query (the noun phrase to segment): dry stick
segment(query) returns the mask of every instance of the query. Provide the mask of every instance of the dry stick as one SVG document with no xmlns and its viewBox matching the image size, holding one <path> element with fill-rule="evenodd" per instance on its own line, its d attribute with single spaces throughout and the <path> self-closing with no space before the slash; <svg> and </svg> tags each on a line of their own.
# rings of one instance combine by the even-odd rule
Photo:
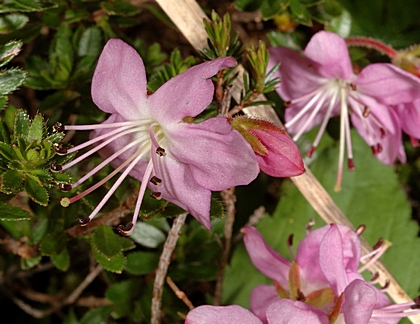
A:
<svg viewBox="0 0 420 324">
<path fill-rule="evenodd" d="M 203 17 L 208 19 L 204 12 L 194 0 L 156 0 L 157 2 L 196 50 L 203 50 L 207 45 L 207 35 L 202 24 Z M 300 176 L 291 178 L 300 191 L 316 211 L 324 220 L 327 223 L 334 223 L 343 224 L 355 228 L 338 207 L 323 187 L 306 166 L 306 173 Z M 387 291 L 390 296 L 396 303 L 411 302 L 411 298 L 404 291 L 386 268 L 381 261 L 378 261 L 368 268 L 373 273 L 380 273 L 379 283 L 384 286 L 388 279 L 391 283 Z M 279 125 L 282 125 L 272 106 L 256 106 L 243 109 L 247 114 L 254 114 L 264 118 L 268 118 Z M 243 87 L 243 79 L 240 74 L 233 83 L 232 95 L 237 102 Z M 362 243 L 362 249 L 365 254 L 373 250 L 365 240 L 361 239 Z M 412 323 L 420 324 L 420 315 L 408 317 Z M 262 94 L 257 99 L 258 101 L 266 99 Z M 244 70 L 242 66 L 238 66 L 238 70 L 243 73 Z"/>
<path fill-rule="evenodd" d="M 151 312 L 152 310 L 151 319 L 151 324 L 160 324 L 161 320 L 161 301 L 163 289 L 163 285 L 164 281 L 171 259 L 172 254 L 177 242 L 179 235 L 180 230 L 184 223 L 187 215 L 186 213 L 180 215 L 175 219 L 171 229 L 167 237 L 162 253 L 160 257 L 158 268 L 156 271 L 153 293 L 152 303 Z"/>
<path fill-rule="evenodd" d="M 195 308 L 194 307 L 190 300 L 188 298 L 186 294 L 178 288 L 178 287 L 173 281 L 170 277 L 166 277 L 166 281 L 170 287 L 174 292 L 179 299 L 183 301 L 186 306 L 191 310 Z"/>
<path fill-rule="evenodd" d="M 235 188 L 230 188 L 221 192 L 221 196 L 226 207 L 226 218 L 224 228 L 224 246 L 220 264 L 217 276 L 217 279 L 215 288 L 213 304 L 217 306 L 221 305 L 222 295 L 222 288 L 224 275 L 226 266 L 229 260 L 231 246 L 233 225 L 234 223 L 236 211 L 235 207 L 236 197 L 234 193 Z"/>
</svg>

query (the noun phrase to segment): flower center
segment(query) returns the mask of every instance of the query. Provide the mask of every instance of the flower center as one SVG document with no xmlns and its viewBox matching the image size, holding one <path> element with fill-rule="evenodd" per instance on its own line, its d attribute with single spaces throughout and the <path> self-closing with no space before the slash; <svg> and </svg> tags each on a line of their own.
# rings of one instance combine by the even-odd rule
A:
<svg viewBox="0 0 420 324">
<path fill-rule="evenodd" d="M 136 172 L 140 169 L 145 168 L 143 174 L 138 198 L 131 223 L 126 226 L 119 225 L 118 230 L 125 235 L 129 235 L 132 233 L 139 214 L 142 200 L 149 181 L 156 186 L 161 186 L 164 181 L 155 175 L 155 169 L 152 154 L 157 154 L 159 159 L 164 158 L 166 154 L 165 148 L 167 143 L 167 139 L 160 125 L 155 121 L 151 119 L 140 120 L 109 123 L 105 123 L 97 125 L 83 125 L 65 126 L 63 130 L 92 130 L 98 132 L 93 134 L 92 139 L 68 150 L 57 146 L 56 150 L 57 154 L 62 155 L 72 153 L 91 145 L 95 144 L 96 146 L 72 161 L 62 166 L 56 165 L 51 165 L 51 169 L 56 172 L 68 169 L 101 149 L 106 148 L 113 153 L 97 166 L 77 181 L 71 186 L 67 185 L 60 188 L 64 191 L 68 191 L 78 186 L 95 174 L 108 164 L 112 163 L 118 158 L 123 161 L 120 165 L 116 166 L 115 170 L 99 182 L 77 195 L 70 198 L 63 198 L 61 202 L 62 207 L 66 207 L 90 193 L 105 183 L 119 172 L 122 171 L 122 173 L 112 187 L 90 215 L 79 219 L 79 223 L 83 226 L 87 225 L 96 215 L 102 208 L 130 172 L 137 166 Z M 161 192 L 153 192 L 151 196 L 157 199 L 161 199 Z M 59 124 L 55 127 L 61 127 Z"/>
</svg>

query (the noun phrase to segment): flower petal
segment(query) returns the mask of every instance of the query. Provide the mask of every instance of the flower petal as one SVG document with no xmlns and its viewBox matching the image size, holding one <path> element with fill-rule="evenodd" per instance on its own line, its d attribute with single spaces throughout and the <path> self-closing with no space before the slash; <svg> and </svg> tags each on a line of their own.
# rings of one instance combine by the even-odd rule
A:
<svg viewBox="0 0 420 324">
<path fill-rule="evenodd" d="M 306 304 L 302 302 L 285 299 L 280 299 L 274 302 L 268 307 L 267 314 L 267 318 L 268 324 L 291 324 L 289 323 L 298 324 L 329 324 L 328 316 L 323 312 L 315 307 L 311 305 Z"/>
<path fill-rule="evenodd" d="M 327 31 L 320 31 L 311 38 L 304 51 L 305 56 L 318 64 L 318 72 L 323 76 L 327 78 L 336 78 L 346 80 L 351 79 L 353 75 L 351 62 L 347 46 L 344 39 L 340 36 L 334 33 Z"/>
<path fill-rule="evenodd" d="M 256 178 L 259 172 L 259 166 L 252 148 L 238 132 L 234 130 L 225 118 L 219 117 L 215 117 L 198 124 L 179 123 L 176 129 L 167 134 L 169 140 L 168 145 L 168 149 L 178 161 L 188 164 L 195 181 L 203 187 L 210 190 L 217 191 L 226 189 L 235 186 L 248 184 Z"/>
<path fill-rule="evenodd" d="M 194 117 L 201 113 L 212 101 L 214 92 L 214 86 L 212 80 L 208 79 L 213 76 L 220 70 L 226 68 L 233 67 L 237 64 L 236 60 L 231 57 L 225 57 L 197 65 L 190 68 L 186 71 L 170 80 L 164 84 L 153 94 L 149 97 L 150 103 L 150 114 L 162 125 L 181 122 L 183 118 L 189 116 Z"/>
<path fill-rule="evenodd" d="M 156 186 L 149 182 L 149 188 L 155 191 L 161 192 L 163 198 L 168 201 L 174 203 L 187 211 L 209 230 L 211 228 L 210 219 L 210 210 L 211 192 L 195 182 L 188 165 L 181 163 L 168 155 L 164 156 L 159 156 L 152 151 L 152 156 L 154 168 L 157 177 L 162 179 L 162 186 Z"/>
<path fill-rule="evenodd" d="M 249 311 L 246 309 L 236 305 L 226 306 L 209 306 L 205 305 L 196 308 L 190 311 L 187 315 L 186 319 L 185 324 L 262 324 L 262 322 Z"/>
<path fill-rule="evenodd" d="M 252 290 L 250 300 L 250 307 L 252 311 L 261 321 L 266 322 L 266 313 L 267 309 L 271 303 L 279 299 L 279 297 L 273 285 L 258 285 Z"/>
<path fill-rule="evenodd" d="M 290 266 L 290 262 L 269 246 L 266 243 L 259 232 L 253 227 L 243 227 L 241 231 L 244 235 L 244 243 L 251 260 L 255 267 L 268 277 L 278 282 L 285 290 L 288 286 L 288 278 Z"/>
<path fill-rule="evenodd" d="M 273 177 L 287 177 L 296 176 L 302 174 L 305 170 L 302 158 L 299 150 L 294 141 L 286 134 L 278 132 L 273 132 L 256 129 L 254 129 L 250 132 L 257 136 L 260 141 L 268 151 L 268 155 L 265 156 L 257 154 L 256 155 L 261 171 Z"/>
<path fill-rule="evenodd" d="M 401 122 L 401 126 L 404 132 L 410 136 L 414 138 L 420 139 L 420 98 L 411 103 L 401 104 L 396 107 L 396 111 Z"/>
<path fill-rule="evenodd" d="M 133 120 L 139 118 L 145 111 L 147 104 L 147 93 L 146 91 L 147 83 L 144 65 L 141 58 L 134 48 L 119 39 L 110 39 L 105 46 L 99 58 L 92 80 L 92 98 L 94 102 L 99 108 L 105 112 L 114 114 L 118 113 L 126 120 Z"/>
<path fill-rule="evenodd" d="M 374 98 L 384 104 L 391 105 L 395 105 L 412 101 L 420 97 L 420 80 L 411 74 L 391 64 L 381 63 L 377 63 L 375 64 L 371 64 L 364 68 L 357 77 L 355 82 L 358 92 L 365 94 Z"/>
<path fill-rule="evenodd" d="M 346 324 L 365 324 L 369 323 L 374 308 L 377 302 L 376 293 L 372 286 L 362 280 L 356 279 L 348 285 L 344 291 L 344 302 L 342 306 L 342 312 L 344 316 Z"/>
</svg>

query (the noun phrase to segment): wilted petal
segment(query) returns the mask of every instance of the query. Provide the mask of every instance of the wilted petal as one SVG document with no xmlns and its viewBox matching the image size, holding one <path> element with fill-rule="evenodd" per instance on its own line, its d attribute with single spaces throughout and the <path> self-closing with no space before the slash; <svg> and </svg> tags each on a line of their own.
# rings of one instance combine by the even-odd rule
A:
<svg viewBox="0 0 420 324">
<path fill-rule="evenodd" d="M 320 31 L 313 36 L 307 45 L 304 51 L 305 56 L 318 64 L 319 64 L 318 70 L 321 75 L 327 78 L 336 78 L 346 80 L 352 78 L 353 72 L 348 49 L 344 39 L 340 36 L 334 33 L 327 31 Z"/>
<path fill-rule="evenodd" d="M 166 124 L 180 121 L 185 117 L 189 116 L 194 117 L 201 113 L 212 101 L 214 93 L 214 85 L 210 78 L 214 76 L 219 70 L 237 65 L 237 62 L 231 57 L 225 57 L 197 65 L 190 68 L 186 71 L 170 80 L 164 84 L 153 94 L 149 97 L 150 103 L 150 107 L 156 108 L 150 110 L 150 114 L 157 120 L 159 120 L 162 124 Z M 165 128 L 165 132 L 171 130 Z"/>
<path fill-rule="evenodd" d="M 266 322 L 266 312 L 271 303 L 279 299 L 279 297 L 273 285 L 258 285 L 252 290 L 250 300 L 250 307 L 252 311 L 261 321 Z"/>
<path fill-rule="evenodd" d="M 147 106 L 147 93 L 146 91 L 147 83 L 144 65 L 142 60 L 136 50 L 121 40 L 119 39 L 111 39 L 106 44 L 99 58 L 92 81 L 92 98 L 94 102 L 102 111 L 113 114 L 119 114 L 126 120 L 133 120 L 142 117 L 143 113 Z"/>
<path fill-rule="evenodd" d="M 266 243 L 259 232 L 253 227 L 243 227 L 241 231 L 244 235 L 244 243 L 251 260 L 255 267 L 268 277 L 276 281 L 284 288 L 288 287 L 288 277 L 290 266 L 290 262 L 269 246 Z"/>
<path fill-rule="evenodd" d="M 262 322 L 249 311 L 246 309 L 236 305 L 226 306 L 209 306 L 205 305 L 196 308 L 190 311 L 187 315 L 186 319 L 185 324 L 262 324 Z"/>
<path fill-rule="evenodd" d="M 376 293 L 372 286 L 368 284 L 362 280 L 356 279 L 348 285 L 344 291 L 344 301 L 342 307 L 342 312 L 344 316 L 346 324 L 365 324 L 369 323 L 374 308 L 377 302 Z"/>
<path fill-rule="evenodd" d="M 281 299 L 274 302 L 268 307 L 267 314 L 267 318 L 268 324 L 291 324 L 289 323 L 298 324 L 329 324 L 328 316 L 323 312 L 315 307 L 304 303 L 299 301 L 295 301 L 286 299 Z"/>
<path fill-rule="evenodd" d="M 248 184 L 257 177 L 259 172 L 258 163 L 253 151 L 250 146 L 237 131 L 233 130 L 228 122 L 225 118 L 218 117 L 207 120 L 198 124 L 179 123 L 175 131 L 169 133 L 168 147 L 175 158 L 184 163 L 188 164 L 195 181 L 206 189 L 215 190 L 223 190 L 229 187 Z"/>
</svg>

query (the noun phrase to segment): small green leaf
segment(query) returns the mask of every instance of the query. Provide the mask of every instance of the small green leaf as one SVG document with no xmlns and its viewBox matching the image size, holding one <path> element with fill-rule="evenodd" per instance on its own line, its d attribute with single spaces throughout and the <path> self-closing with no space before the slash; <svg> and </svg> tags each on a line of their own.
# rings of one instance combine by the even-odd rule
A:
<svg viewBox="0 0 420 324">
<path fill-rule="evenodd" d="M 118 236 L 121 246 L 122 251 L 125 251 L 133 249 L 136 247 L 135 243 L 129 238 L 122 236 Z"/>
<path fill-rule="evenodd" d="M 5 122 L 4 121 L 0 119 L 0 137 L 1 141 L 7 144 L 10 144 L 10 136 L 9 131 L 7 127 Z"/>
<path fill-rule="evenodd" d="M 272 18 L 283 10 L 286 9 L 281 6 L 282 1 L 276 0 L 263 0 L 261 6 L 261 13 L 265 21 Z"/>
<path fill-rule="evenodd" d="M 37 115 L 33 120 L 30 126 L 27 139 L 28 142 L 33 142 L 31 141 L 40 142 L 42 139 L 43 132 L 44 126 L 43 118 L 41 115 Z"/>
<path fill-rule="evenodd" d="M 73 9 L 70 9 L 66 10 L 65 14 L 64 19 L 67 23 L 72 23 L 80 21 L 84 19 L 88 19 L 90 16 L 90 15 L 89 11 L 84 8 L 77 8 Z"/>
<path fill-rule="evenodd" d="M 61 253 L 65 248 L 66 242 L 66 236 L 59 233 L 48 233 L 48 234 L 44 236 L 41 242 L 40 247 L 41 254 L 46 256 L 50 256 Z"/>
<path fill-rule="evenodd" d="M 264 0 L 235 0 L 234 2 L 234 6 L 240 10 L 243 11 L 255 11 L 259 9 L 263 1 Z"/>
<path fill-rule="evenodd" d="M 6 64 L 12 59 L 19 53 L 22 46 L 22 42 L 20 41 L 11 41 L 6 44 L 5 45 L 0 47 L 0 67 Z"/>
<path fill-rule="evenodd" d="M 102 49 L 102 40 L 101 33 L 99 29 L 95 27 L 90 27 L 85 30 L 82 35 L 79 44 L 78 51 L 78 55 L 81 56 L 98 56 L 100 53 Z"/>
<path fill-rule="evenodd" d="M 18 69 L 9 69 L 4 71 L 0 71 L 0 95 L 6 95 L 14 91 L 20 87 L 23 83 L 25 80 L 27 75 L 26 71 L 25 71 Z"/>
<path fill-rule="evenodd" d="M 34 243 L 32 244 L 37 244 L 40 242 L 47 232 L 49 223 L 48 218 L 45 218 L 39 222 L 32 230 L 33 238 L 32 242 Z"/>
<path fill-rule="evenodd" d="M 102 306 L 89 311 L 83 316 L 80 322 L 80 324 L 93 324 L 91 323 L 100 324 L 105 324 L 109 323 L 108 319 L 110 315 L 112 310 L 112 306 Z"/>
<path fill-rule="evenodd" d="M 0 220 L 5 221 L 15 221 L 28 220 L 31 218 L 28 212 L 18 207 L 5 204 L 4 203 L 0 203 Z"/>
<path fill-rule="evenodd" d="M 93 234 L 92 242 L 94 246 L 98 253 L 102 253 L 106 257 L 111 258 L 121 253 L 122 248 L 121 243 L 118 235 L 116 235 L 110 227 L 104 224 L 100 224 Z"/>
<path fill-rule="evenodd" d="M 140 12 L 139 8 L 127 2 L 120 1 L 116 2 L 103 2 L 101 3 L 101 7 L 105 10 L 108 15 L 114 15 L 131 16 L 136 14 Z"/>
<path fill-rule="evenodd" d="M 3 142 L 0 142 L 0 154 L 10 161 L 17 159 L 17 156 L 15 152 L 11 146 Z"/>
<path fill-rule="evenodd" d="M 2 17 L 0 17 L 0 34 L 4 34 L 22 28 L 29 20 L 30 19 L 26 16 L 21 14 L 17 14 L 16 13 L 12 14 L 9 14 Z M 1 58 L 1 53 L 0 55 L 0 60 Z"/>
<path fill-rule="evenodd" d="M 48 192 L 43 186 L 40 180 L 35 176 L 28 174 L 27 175 L 25 181 L 25 190 L 30 198 L 35 202 L 41 205 L 46 206 L 48 205 L 49 196 Z"/>
<path fill-rule="evenodd" d="M 312 23 L 311 16 L 308 10 L 300 1 L 301 0 L 291 0 L 290 3 L 290 10 L 292 14 L 294 19 L 299 23 L 310 27 L 312 26 Z"/>
<path fill-rule="evenodd" d="M 66 271 L 70 265 L 70 256 L 66 248 L 64 249 L 63 249 L 61 253 L 51 255 L 51 260 L 53 263 L 59 270 Z"/>
<path fill-rule="evenodd" d="M 2 191 L 9 194 L 10 193 L 16 193 L 21 191 L 22 187 L 23 175 L 21 172 L 13 170 L 7 170 L 6 172 L 1 175 L 1 187 Z"/>
<path fill-rule="evenodd" d="M 0 95 L 0 109 L 3 109 L 6 105 L 8 101 L 8 97 L 4 95 Z"/>
<path fill-rule="evenodd" d="M 151 272 L 157 268 L 159 260 L 159 255 L 155 253 L 149 252 L 134 252 L 127 254 L 127 262 L 125 266 L 125 270 L 130 273 L 134 275 L 145 275 Z"/>
<path fill-rule="evenodd" d="M 30 125 L 30 121 L 29 116 L 24 110 L 20 109 L 16 112 L 16 114 L 14 124 L 14 137 L 23 136 L 27 136 Z"/>
<path fill-rule="evenodd" d="M 22 12 L 30 12 L 47 10 L 57 6 L 57 4 L 56 4 L 51 1 L 39 0 L 41 1 L 31 0 L 14 0 L 13 2 L 8 4 L 2 5 L 0 5 L 0 13 L 7 12 L 17 11 Z"/>
<path fill-rule="evenodd" d="M 92 251 L 93 251 L 93 255 L 96 261 L 100 263 L 102 267 L 106 270 L 117 273 L 121 273 L 124 267 L 125 262 L 125 258 L 123 254 L 121 252 L 117 254 L 110 258 L 111 257 L 106 257 L 103 253 L 93 248 Z"/>
<path fill-rule="evenodd" d="M 42 258 L 42 256 L 38 256 L 36 257 L 27 259 L 21 258 L 21 269 L 23 270 L 27 270 L 32 268 L 39 264 Z"/>
<path fill-rule="evenodd" d="M 133 296 L 135 296 L 139 291 L 141 284 L 139 280 L 135 279 L 130 279 L 113 284 L 109 287 L 105 293 L 105 298 L 114 303 L 129 303 Z"/>
<path fill-rule="evenodd" d="M 165 241 L 166 237 L 162 231 L 153 226 L 143 222 L 138 222 L 135 226 L 134 231 L 130 238 L 139 244 L 151 248 L 156 248 Z"/>
</svg>

